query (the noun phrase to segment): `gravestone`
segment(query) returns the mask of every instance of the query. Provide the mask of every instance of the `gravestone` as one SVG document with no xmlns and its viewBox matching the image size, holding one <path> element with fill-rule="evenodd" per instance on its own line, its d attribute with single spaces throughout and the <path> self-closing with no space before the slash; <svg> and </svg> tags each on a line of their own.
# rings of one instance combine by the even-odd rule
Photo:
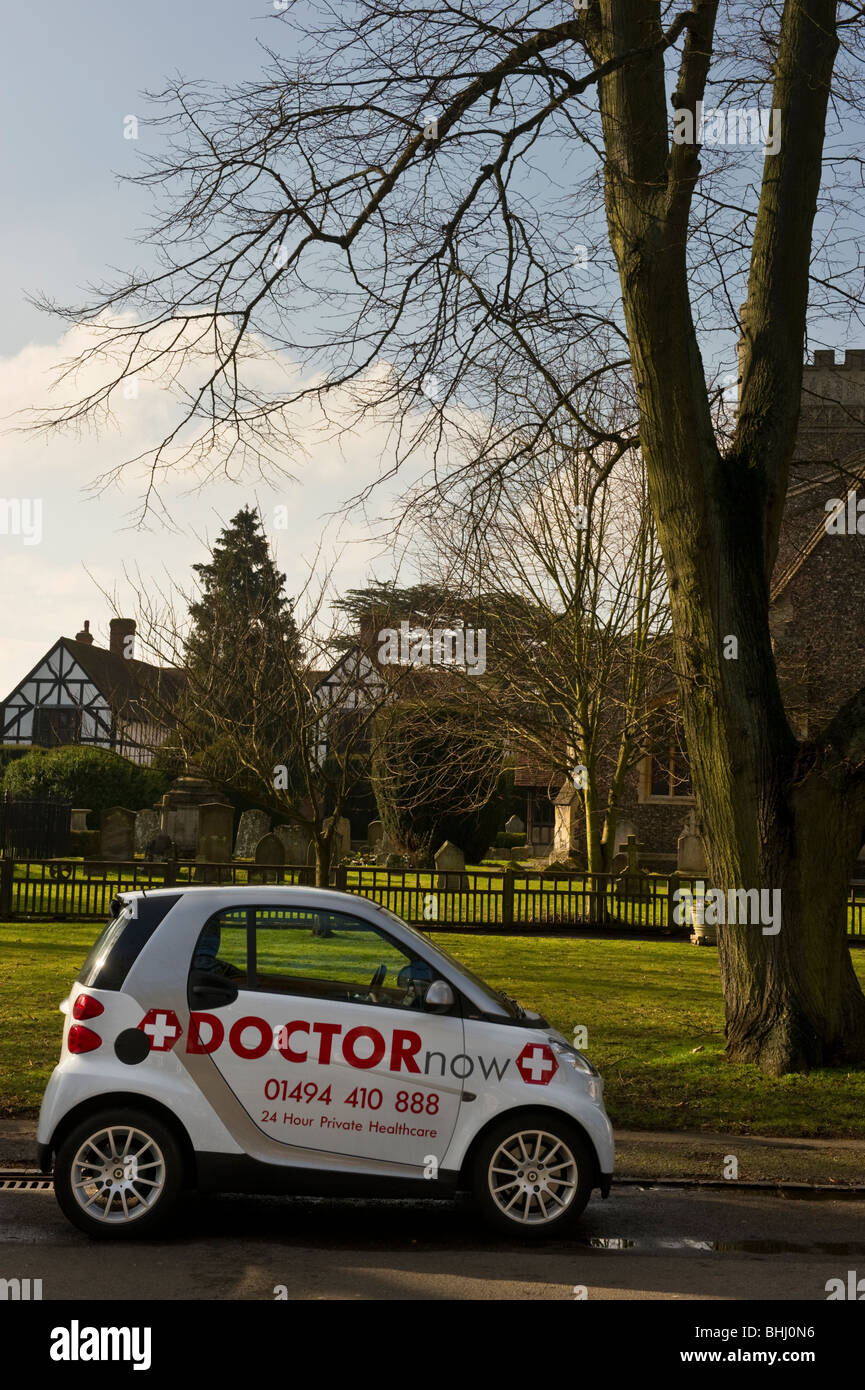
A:
<svg viewBox="0 0 865 1390">
<path fill-rule="evenodd" d="M 461 882 L 460 878 L 452 878 L 454 874 L 461 875 L 465 870 L 465 857 L 463 851 L 450 841 L 445 841 L 436 853 L 434 858 L 437 874 L 435 886 L 437 890 L 445 890 L 449 887 L 459 888 Z"/>
<path fill-rule="evenodd" d="M 504 828 L 506 833 L 511 834 L 524 834 L 526 828 L 524 822 L 516 815 L 512 815 L 506 823 Z"/>
<path fill-rule="evenodd" d="M 707 866 L 702 838 L 697 831 L 695 812 L 692 810 L 687 817 L 677 843 L 677 871 L 682 874 L 701 875 L 707 873 Z"/>
<path fill-rule="evenodd" d="M 274 833 L 268 833 L 256 844 L 254 857 L 256 865 L 267 866 L 282 866 L 285 862 L 285 850 L 282 840 Z"/>
<path fill-rule="evenodd" d="M 578 791 L 571 782 L 565 782 L 554 800 L 554 829 L 552 855 L 569 855 L 575 846 L 575 840 L 579 820 L 584 814 Z"/>
<path fill-rule="evenodd" d="M 173 861 L 176 856 L 174 843 L 169 835 L 162 831 L 158 831 L 151 842 L 151 847 L 148 852 L 156 859 L 168 861 Z"/>
<path fill-rule="evenodd" d="M 208 780 L 190 771 L 177 779 L 163 796 L 160 806 L 160 831 L 169 836 L 174 844 L 178 858 L 192 858 L 197 854 L 200 829 L 200 809 L 202 805 L 216 801 L 217 793 Z"/>
<path fill-rule="evenodd" d="M 383 826 L 381 820 L 375 820 L 368 823 L 367 842 L 372 849 L 376 850 L 381 846 L 383 839 Z"/>
<path fill-rule="evenodd" d="M 623 852 L 614 857 L 612 867 L 617 876 L 614 890 L 617 898 L 635 899 L 651 897 L 651 882 L 645 871 L 639 865 L 639 853 L 644 847 L 643 843 L 638 843 L 634 834 L 629 833 Z M 624 857 L 625 864 L 620 863 Z"/>
<path fill-rule="evenodd" d="M 138 812 L 135 819 L 134 846 L 135 853 L 145 855 L 148 851 L 150 845 L 159 832 L 160 815 L 155 809 L 145 809 Z"/>
<path fill-rule="evenodd" d="M 112 807 L 102 812 L 100 832 L 100 855 L 103 860 L 132 860 L 134 851 L 134 834 L 136 813 L 123 807 Z"/>
<path fill-rule="evenodd" d="M 199 807 L 198 843 L 197 860 L 216 863 L 230 862 L 231 855 L 234 808 L 226 803 L 208 802 Z"/>
<path fill-rule="evenodd" d="M 331 863 L 335 866 L 340 864 L 343 858 L 349 854 L 351 849 L 351 830 L 350 821 L 345 817 L 338 817 L 331 843 Z M 328 817 L 323 823 L 323 827 L 326 831 L 333 822 L 333 817 Z"/>
<path fill-rule="evenodd" d="M 90 809 L 78 808 L 73 808 L 70 813 L 70 833 L 88 832 L 87 817 Z"/>
<path fill-rule="evenodd" d="M 627 858 L 625 851 L 629 838 L 636 836 L 636 830 L 634 824 L 629 819 L 619 819 L 617 822 L 614 840 L 614 856 L 621 853 L 625 855 L 623 862 L 627 864 Z"/>
<path fill-rule="evenodd" d="M 273 834 L 280 840 L 284 850 L 284 863 L 297 866 L 305 866 L 309 864 L 311 851 L 314 862 L 314 845 L 310 832 L 303 827 L 296 824 L 290 825 L 278 825 L 274 827 Z"/>
<path fill-rule="evenodd" d="M 243 812 L 240 817 L 234 848 L 234 858 L 249 859 L 253 858 L 256 847 L 260 840 L 269 833 L 271 827 L 269 814 L 257 809 L 250 809 Z"/>
<path fill-rule="evenodd" d="M 624 844 L 619 849 L 613 858 L 611 867 L 613 873 L 640 873 L 639 854 L 644 847 L 643 843 L 638 843 L 634 834 L 629 833 Z"/>
<path fill-rule="evenodd" d="M 389 871 L 400 872 L 405 870 L 406 866 L 406 856 L 396 852 L 391 852 L 385 857 L 384 868 Z"/>
</svg>

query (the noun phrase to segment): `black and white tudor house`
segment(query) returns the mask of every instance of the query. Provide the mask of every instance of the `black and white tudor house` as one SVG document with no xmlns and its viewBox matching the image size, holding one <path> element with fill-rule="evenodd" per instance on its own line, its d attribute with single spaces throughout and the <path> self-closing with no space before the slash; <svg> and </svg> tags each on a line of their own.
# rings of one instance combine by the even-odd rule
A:
<svg viewBox="0 0 865 1390">
<path fill-rule="evenodd" d="M 96 646 L 87 621 L 73 640 L 62 636 L 4 701 L 2 743 L 48 746 L 80 744 L 110 749 L 138 763 L 150 764 L 155 748 L 164 741 L 169 728 L 164 715 L 175 702 L 184 674 L 175 668 L 160 668 L 134 659 L 135 619 L 115 618 L 110 621 L 109 649 Z"/>
</svg>

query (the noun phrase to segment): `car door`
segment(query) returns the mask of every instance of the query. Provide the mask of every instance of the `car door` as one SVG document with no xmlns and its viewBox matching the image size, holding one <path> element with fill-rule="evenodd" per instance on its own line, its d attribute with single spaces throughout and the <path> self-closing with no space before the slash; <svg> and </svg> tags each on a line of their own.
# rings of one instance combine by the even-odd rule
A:
<svg viewBox="0 0 865 1390">
<path fill-rule="evenodd" d="M 424 1008 L 425 992 L 438 973 L 367 919 L 347 913 L 263 905 L 246 909 L 245 958 L 238 953 L 237 912 L 218 914 L 203 929 L 192 963 L 198 973 L 212 960 L 238 995 L 222 1005 L 213 994 L 209 1008 L 193 1013 L 193 1045 L 209 1052 L 221 1075 L 261 1131 L 281 1143 L 326 1152 L 391 1161 L 418 1167 L 442 1158 L 455 1128 L 462 1092 L 463 1021 L 457 1002 L 445 1013 Z"/>
</svg>

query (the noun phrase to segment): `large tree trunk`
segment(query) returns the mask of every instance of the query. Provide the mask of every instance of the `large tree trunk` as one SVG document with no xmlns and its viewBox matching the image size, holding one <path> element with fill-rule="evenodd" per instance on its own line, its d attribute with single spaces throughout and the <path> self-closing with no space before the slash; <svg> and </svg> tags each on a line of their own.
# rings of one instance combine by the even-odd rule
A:
<svg viewBox="0 0 865 1390">
<path fill-rule="evenodd" d="M 691 196 L 700 171 L 698 146 L 670 144 L 659 5 L 651 0 L 603 0 L 592 40 L 597 61 L 628 51 L 638 56 L 601 79 L 600 93 L 607 157 L 605 194 L 609 232 L 619 269 L 651 496 L 668 575 L 679 689 L 695 795 L 706 833 L 712 886 L 722 890 L 763 889 L 781 894 L 781 930 L 769 936 L 759 922 L 718 927 L 719 950 L 727 1018 L 728 1053 L 733 1059 L 757 1062 L 771 1073 L 865 1057 L 865 1002 L 853 972 L 846 940 L 845 902 L 849 875 L 865 826 L 863 775 L 865 701 L 857 696 L 815 743 L 800 748 L 786 720 L 769 631 L 769 591 L 798 420 L 811 236 L 821 170 L 826 109 L 837 45 L 835 0 L 785 0 L 772 105 L 782 110 L 781 152 L 766 159 L 751 259 L 739 416 L 733 448 L 722 458 L 715 440 L 702 362 L 691 315 L 686 254 Z M 705 92 L 717 0 L 694 0 L 673 105 L 693 111 Z"/>
<path fill-rule="evenodd" d="M 738 635 L 738 655 L 696 670 L 694 624 L 702 621 L 686 600 L 678 605 L 685 633 L 679 642 L 679 668 L 690 679 L 681 694 L 699 815 L 708 828 L 707 853 L 712 885 L 722 890 L 755 888 L 780 893 L 780 923 L 749 922 L 718 927 L 719 954 L 726 1009 L 728 1053 L 735 1060 L 756 1062 L 773 1075 L 832 1062 L 865 1059 L 865 1003 L 852 968 L 846 937 L 846 904 L 850 872 L 862 838 L 862 791 L 845 786 L 841 726 L 824 742 L 803 749 L 794 738 L 785 717 L 771 652 L 767 597 L 754 591 L 759 578 L 739 553 L 737 565 L 723 568 L 717 587 L 724 617 L 719 631 Z"/>
</svg>

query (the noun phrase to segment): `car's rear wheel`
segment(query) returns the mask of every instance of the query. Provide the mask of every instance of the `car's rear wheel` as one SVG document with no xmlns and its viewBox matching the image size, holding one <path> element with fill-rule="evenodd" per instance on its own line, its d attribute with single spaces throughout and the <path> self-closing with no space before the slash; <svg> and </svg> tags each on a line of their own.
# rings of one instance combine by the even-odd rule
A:
<svg viewBox="0 0 865 1390">
<path fill-rule="evenodd" d="M 57 1200 L 66 1217 L 87 1234 L 100 1238 L 115 1239 L 151 1236 L 161 1229 L 178 1199 L 183 1177 L 182 1156 L 175 1137 L 165 1123 L 143 1111 L 121 1108 L 97 1113 L 75 1127 L 60 1144 L 55 1164 L 54 1183 Z"/>
<path fill-rule="evenodd" d="M 595 1180 L 595 1161 L 590 1145 L 575 1127 L 545 1111 L 523 1113 L 515 1119 L 505 1119 L 493 1127 L 482 1139 L 474 1159 L 473 1190 L 483 1216 L 495 1229 L 520 1239 L 535 1240 L 566 1232 L 577 1222 L 587 1203 Z"/>
</svg>

